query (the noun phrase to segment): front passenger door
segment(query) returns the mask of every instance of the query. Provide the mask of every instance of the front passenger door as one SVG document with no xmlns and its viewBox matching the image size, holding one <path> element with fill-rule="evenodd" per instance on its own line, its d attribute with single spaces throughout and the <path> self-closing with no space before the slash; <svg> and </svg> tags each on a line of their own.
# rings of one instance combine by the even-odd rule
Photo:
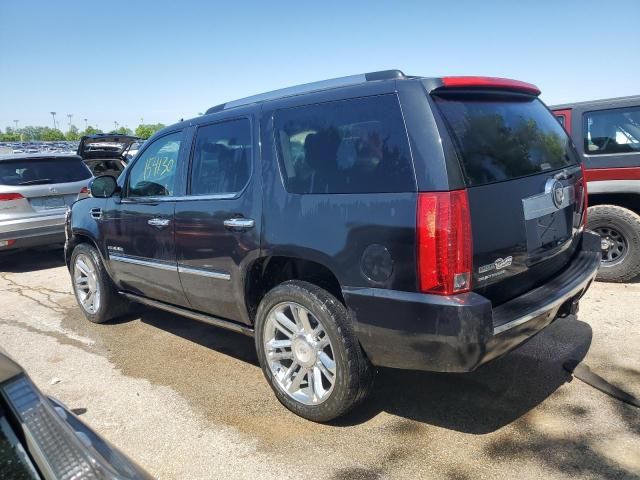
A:
<svg viewBox="0 0 640 480">
<path fill-rule="evenodd" d="M 101 219 L 105 248 L 109 255 L 109 264 L 112 274 L 120 288 L 146 297 L 181 306 L 188 306 L 178 275 L 174 239 L 174 216 L 176 191 L 180 188 L 180 163 L 184 140 L 182 130 L 158 138 L 145 149 L 129 170 L 121 196 L 109 199 Z"/>
</svg>

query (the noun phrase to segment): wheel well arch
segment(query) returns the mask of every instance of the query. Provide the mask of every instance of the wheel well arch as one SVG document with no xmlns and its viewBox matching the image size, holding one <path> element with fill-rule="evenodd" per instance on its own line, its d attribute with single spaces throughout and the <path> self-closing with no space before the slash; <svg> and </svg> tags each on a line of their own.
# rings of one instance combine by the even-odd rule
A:
<svg viewBox="0 0 640 480">
<path fill-rule="evenodd" d="M 640 195 L 631 193 L 597 193 L 597 194 L 588 194 L 588 206 L 607 205 L 615 205 L 623 207 L 633 211 L 638 214 L 640 214 Z"/>
<path fill-rule="evenodd" d="M 345 303 L 340 284 L 335 274 L 326 266 L 317 262 L 296 257 L 282 256 L 268 256 L 256 259 L 249 267 L 245 279 L 245 302 L 249 318 L 253 322 L 260 302 L 267 292 L 284 281 L 291 280 L 303 280 L 323 288 L 336 297 L 341 303 Z"/>
<path fill-rule="evenodd" d="M 67 247 L 65 253 L 65 261 L 68 268 L 70 268 L 71 256 L 74 248 L 80 244 L 87 243 L 93 246 L 97 250 L 99 255 L 102 256 L 101 252 L 96 243 L 90 236 L 82 233 L 74 233 L 71 238 L 68 239 L 67 243 Z"/>
</svg>

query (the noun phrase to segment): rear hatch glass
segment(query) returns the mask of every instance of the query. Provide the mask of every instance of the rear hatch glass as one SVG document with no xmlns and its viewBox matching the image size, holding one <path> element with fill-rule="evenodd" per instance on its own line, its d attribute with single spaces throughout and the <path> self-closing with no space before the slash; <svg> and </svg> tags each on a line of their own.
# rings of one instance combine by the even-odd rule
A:
<svg viewBox="0 0 640 480">
<path fill-rule="evenodd" d="M 0 161 L 0 191 L 20 194 L 20 198 L 11 201 L 12 205 L 5 205 L 4 214 L 15 217 L 37 213 L 55 213 L 51 211 L 63 209 L 73 204 L 77 199 L 82 188 L 88 186 L 88 181 L 92 176 L 89 170 L 79 157 L 55 157 L 51 158 L 27 158 L 12 160 Z"/>
<path fill-rule="evenodd" d="M 479 93 L 459 91 L 433 96 L 453 141 L 468 188 L 474 246 L 474 290 L 481 292 L 497 304 L 512 298 L 537 285 L 556 273 L 568 262 L 577 242 L 581 221 L 582 201 L 578 197 L 581 192 L 582 174 L 579 167 L 577 155 L 566 133 L 551 113 L 536 96 L 496 92 Z M 518 276 L 518 282 L 505 281 Z"/>
<path fill-rule="evenodd" d="M 533 175 L 562 168 L 576 163 L 577 159 L 571 151 L 569 139 L 555 118 L 537 98 L 523 95 L 499 95 L 457 94 L 436 97 L 436 102 L 451 129 L 468 185 L 473 186 L 513 179 L 528 175 Z"/>
<path fill-rule="evenodd" d="M 19 186 L 53 184 L 75 182 L 91 178 L 91 173 L 79 158 L 54 158 L 50 159 L 25 159 L 5 161 L 0 161 L 0 185 L 15 186 Z"/>
</svg>

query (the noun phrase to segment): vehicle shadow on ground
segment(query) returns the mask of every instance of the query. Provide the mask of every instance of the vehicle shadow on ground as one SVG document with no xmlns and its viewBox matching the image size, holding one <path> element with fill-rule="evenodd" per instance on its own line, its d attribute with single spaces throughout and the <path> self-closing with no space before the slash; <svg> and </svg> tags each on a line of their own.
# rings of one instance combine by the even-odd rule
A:
<svg viewBox="0 0 640 480">
<path fill-rule="evenodd" d="M 118 323 L 125 322 L 133 318 L 139 318 L 142 322 L 190 341 L 258 367 L 259 363 L 256 354 L 253 338 L 218 327 L 141 305 L 135 305 L 133 314 L 114 321 Z"/>
<path fill-rule="evenodd" d="M 0 255 L 0 272 L 13 273 L 22 273 L 42 270 L 59 267 L 65 265 L 64 252 L 62 246 L 57 245 L 45 248 L 12 252 L 5 252 Z"/>
<path fill-rule="evenodd" d="M 513 422 L 538 405 L 573 377 L 562 367 L 566 361 L 581 361 L 588 352 L 592 338 L 591 326 L 571 316 L 558 320 L 528 342 L 504 357 L 486 365 L 475 372 L 463 374 L 445 374 L 387 369 L 379 370 L 371 397 L 352 413 L 332 423 L 335 427 L 347 427 L 365 423 L 382 411 L 407 419 L 472 434 L 482 434 L 495 431 Z M 141 307 L 137 315 L 143 322 L 257 367 L 258 363 L 252 338 L 146 307 Z"/>
<path fill-rule="evenodd" d="M 347 426 L 361 423 L 383 411 L 408 419 L 467 433 L 482 434 L 492 432 L 516 420 L 542 402 L 566 382 L 572 381 L 572 377 L 562 366 L 569 360 L 580 362 L 587 354 L 592 338 L 592 330 L 589 325 L 571 316 L 556 321 L 527 343 L 503 357 L 482 367 L 474 372 L 462 374 L 444 374 L 386 369 L 380 369 L 371 399 L 351 415 L 334 424 Z"/>
</svg>

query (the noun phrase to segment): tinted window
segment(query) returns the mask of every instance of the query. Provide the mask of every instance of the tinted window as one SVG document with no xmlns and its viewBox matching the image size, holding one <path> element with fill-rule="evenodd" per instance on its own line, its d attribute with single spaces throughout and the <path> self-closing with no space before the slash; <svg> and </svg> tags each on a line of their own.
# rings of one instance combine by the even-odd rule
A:
<svg viewBox="0 0 640 480">
<path fill-rule="evenodd" d="M 128 196 L 133 197 L 158 196 L 170 196 L 175 194 L 176 173 L 182 135 L 180 131 L 157 139 L 146 149 L 131 168 L 128 180 Z"/>
<path fill-rule="evenodd" d="M 199 128 L 196 135 L 196 141 L 193 156 L 191 178 L 191 195 L 237 193 L 246 185 L 250 174 L 251 148 L 250 124 L 248 119 L 240 119 L 206 126 Z"/>
<path fill-rule="evenodd" d="M 0 184 L 13 186 L 24 185 L 53 184 L 58 183 L 75 182 L 91 178 L 91 173 L 79 158 L 52 158 L 50 159 L 28 159 L 4 161 L 0 161 Z"/>
<path fill-rule="evenodd" d="M 565 116 L 563 115 L 556 115 L 556 118 L 560 124 L 564 127 L 565 125 Z"/>
<path fill-rule="evenodd" d="M 537 98 L 509 95 L 451 94 L 434 98 L 445 119 L 454 140 L 469 185 L 478 185 L 512 179 L 545 171 L 564 167 L 577 162 L 577 157 L 570 145 L 570 141 L 565 131 L 556 119 Z"/>
<path fill-rule="evenodd" d="M 632 153 L 640 151 L 640 107 L 590 112 L 585 113 L 585 153 L 590 155 Z"/>
<path fill-rule="evenodd" d="M 287 109 L 277 112 L 275 119 L 277 141 L 287 189 L 293 193 L 349 193 L 372 192 L 405 192 L 415 190 L 415 186 L 406 131 L 396 95 L 381 96 L 331 102 Z"/>
</svg>

